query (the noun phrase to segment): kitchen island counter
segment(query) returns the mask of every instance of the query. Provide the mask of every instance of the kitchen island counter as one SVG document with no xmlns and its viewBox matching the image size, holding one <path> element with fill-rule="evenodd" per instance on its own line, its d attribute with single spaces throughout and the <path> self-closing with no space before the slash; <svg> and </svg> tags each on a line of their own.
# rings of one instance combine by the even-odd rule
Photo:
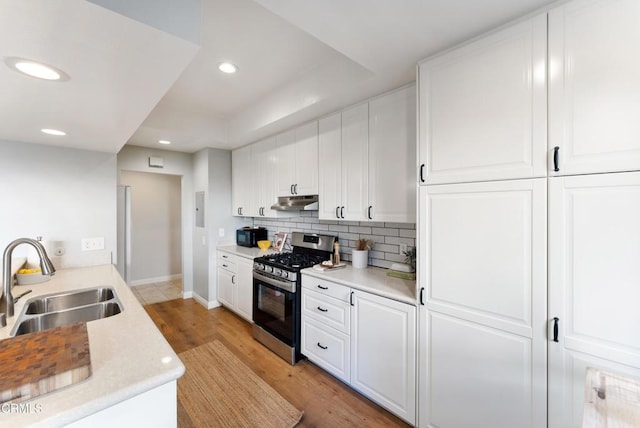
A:
<svg viewBox="0 0 640 428">
<path fill-rule="evenodd" d="M 87 323 L 90 350 L 92 374 L 87 380 L 15 405 L 3 404 L 0 413 L 0 425 L 4 427 L 43 426 L 95 426 L 100 424 L 102 415 L 111 421 L 101 420 L 108 425 L 115 422 L 141 423 L 139 417 L 154 417 L 145 411 L 145 396 L 156 400 L 157 412 L 167 417 L 176 414 L 175 382 L 184 372 L 184 366 L 118 273 L 113 265 L 101 265 L 92 267 L 58 270 L 49 282 L 15 287 L 13 291 L 14 297 L 31 288 L 32 293 L 19 300 L 15 307 L 15 316 L 8 319 L 7 326 L 0 329 L 0 340 L 11 340 L 9 335 L 26 302 L 40 295 L 97 287 L 113 287 L 122 305 L 122 313 Z M 164 426 L 175 426 L 175 419 L 166 421 Z M 162 406 L 168 407 L 173 402 L 173 409 L 162 410 Z M 2 364 L 12 364 L 9 360 Z M 117 410 L 109 413 L 112 408 Z"/>
<path fill-rule="evenodd" d="M 320 271 L 313 268 L 308 268 L 301 271 L 302 275 L 307 275 L 341 284 L 351 288 L 360 290 L 409 304 L 416 305 L 416 281 L 387 276 L 387 269 L 372 267 L 354 269 L 350 263 L 344 268 Z"/>
</svg>

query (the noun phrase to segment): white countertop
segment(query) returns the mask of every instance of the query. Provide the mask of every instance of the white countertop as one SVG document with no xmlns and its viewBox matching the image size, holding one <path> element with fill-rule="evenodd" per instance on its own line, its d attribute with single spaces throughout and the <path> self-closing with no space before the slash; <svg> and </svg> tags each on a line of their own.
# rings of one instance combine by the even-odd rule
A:
<svg viewBox="0 0 640 428">
<path fill-rule="evenodd" d="M 16 296 L 28 289 L 34 290 L 30 294 L 19 300 L 15 307 L 15 316 L 9 319 L 6 327 L 0 328 L 0 339 L 7 338 L 26 302 L 39 295 L 102 286 L 113 286 L 124 310 L 115 316 L 87 323 L 93 375 L 87 380 L 54 392 L 37 397 L 26 402 L 42 411 L 29 413 L 9 412 L 0 412 L 0 427 L 47 426 L 63 426 L 183 376 L 185 367 L 120 276 L 113 265 L 101 265 L 92 267 L 58 270 L 51 280 L 40 284 L 15 286 L 12 294 Z"/>
<path fill-rule="evenodd" d="M 244 258 L 253 259 L 257 257 L 261 257 L 266 255 L 275 253 L 272 247 L 266 250 L 262 250 L 256 247 L 246 247 L 234 245 L 228 245 L 226 246 L 218 246 L 217 250 L 228 252 Z"/>
<path fill-rule="evenodd" d="M 387 269 L 372 267 L 360 269 L 354 269 L 350 263 L 344 268 L 332 270 L 320 271 L 310 268 L 302 270 L 302 274 L 331 281 L 356 289 L 372 293 L 377 295 L 413 305 L 417 305 L 416 292 L 416 281 L 387 276 Z"/>
</svg>

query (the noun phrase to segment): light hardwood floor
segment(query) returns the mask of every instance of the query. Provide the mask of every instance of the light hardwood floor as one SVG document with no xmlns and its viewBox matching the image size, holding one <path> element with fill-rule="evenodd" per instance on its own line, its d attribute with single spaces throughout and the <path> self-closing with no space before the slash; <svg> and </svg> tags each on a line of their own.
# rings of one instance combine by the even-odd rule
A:
<svg viewBox="0 0 640 428">
<path fill-rule="evenodd" d="M 407 427 L 407 424 L 308 361 L 304 360 L 292 366 L 285 362 L 252 338 L 250 324 L 223 307 L 207 310 L 192 299 L 180 299 L 146 305 L 145 309 L 176 352 L 180 353 L 216 339 L 220 340 L 246 365 L 296 407 L 305 412 L 299 427 Z"/>
<path fill-rule="evenodd" d="M 182 298 L 182 280 L 180 279 L 147 284 L 131 287 L 132 291 L 140 303 L 144 305 L 181 298 Z"/>
</svg>

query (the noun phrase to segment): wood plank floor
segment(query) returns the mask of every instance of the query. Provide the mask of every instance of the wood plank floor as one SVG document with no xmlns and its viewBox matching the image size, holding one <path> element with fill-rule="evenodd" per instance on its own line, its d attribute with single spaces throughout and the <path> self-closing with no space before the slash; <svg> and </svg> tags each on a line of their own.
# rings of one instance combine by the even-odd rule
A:
<svg viewBox="0 0 640 428">
<path fill-rule="evenodd" d="M 216 339 L 224 343 L 237 357 L 297 408 L 305 412 L 299 427 L 405 427 L 409 426 L 401 420 L 350 388 L 305 359 L 292 367 L 252 338 L 250 324 L 230 311 L 223 307 L 207 310 L 192 299 L 178 299 L 144 306 L 147 312 L 176 352 L 180 353 Z"/>
</svg>

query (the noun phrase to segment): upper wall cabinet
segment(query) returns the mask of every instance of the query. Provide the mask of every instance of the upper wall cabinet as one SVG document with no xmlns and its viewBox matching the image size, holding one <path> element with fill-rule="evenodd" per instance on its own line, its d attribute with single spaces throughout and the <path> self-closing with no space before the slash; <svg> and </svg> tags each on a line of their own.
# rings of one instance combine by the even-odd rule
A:
<svg viewBox="0 0 640 428">
<path fill-rule="evenodd" d="M 253 197 L 253 192 L 251 154 L 251 146 L 246 146 L 232 151 L 232 215 L 237 216 L 251 216 L 254 204 Z"/>
<path fill-rule="evenodd" d="M 419 153 L 418 178 L 421 184 L 435 184 L 546 176 L 546 42 L 546 15 L 541 15 L 517 24 L 437 57 L 419 63 Z"/>
<path fill-rule="evenodd" d="M 416 88 L 412 85 L 372 100 L 369 104 L 369 203 L 367 209 L 367 219 L 378 221 L 415 223 L 416 206 L 416 185 L 414 171 L 416 143 Z"/>
<path fill-rule="evenodd" d="M 253 166 L 252 170 L 253 176 L 252 182 L 254 199 L 255 203 L 251 212 L 250 216 L 255 217 L 270 217 L 272 211 L 270 208 L 276 201 L 276 141 L 275 137 L 271 137 L 251 145 L 251 162 Z"/>
<path fill-rule="evenodd" d="M 596 1 L 573 1 L 549 12 L 549 121 L 550 175 L 570 175 L 588 173 L 636 170 L 640 168 L 640 58 L 638 47 L 640 36 L 640 3 L 636 0 Z"/>
<path fill-rule="evenodd" d="M 414 223 L 415 219 L 416 186 L 413 173 L 415 148 L 415 85 L 410 85 L 347 109 L 337 114 L 319 120 L 319 163 L 322 167 L 319 172 L 319 219 L 346 220 Z"/>
<path fill-rule="evenodd" d="M 318 194 L 318 122 L 314 121 L 281 134 L 276 137 L 277 153 L 277 196 L 301 195 L 313 195 Z"/>
</svg>

